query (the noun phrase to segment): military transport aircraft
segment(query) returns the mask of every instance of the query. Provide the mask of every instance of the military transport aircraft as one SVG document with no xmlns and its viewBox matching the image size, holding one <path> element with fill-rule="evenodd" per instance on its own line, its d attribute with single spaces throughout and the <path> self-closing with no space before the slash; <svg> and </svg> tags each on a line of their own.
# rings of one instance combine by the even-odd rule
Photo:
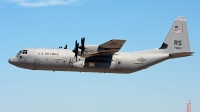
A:
<svg viewBox="0 0 200 112">
<path fill-rule="evenodd" d="M 21 50 L 17 55 L 9 59 L 9 63 L 21 68 L 29 69 L 34 70 L 39 70 L 62 71 L 67 71 L 88 72 L 111 73 L 130 73 L 145 69 L 151 66 L 166 60 L 169 59 L 177 58 L 181 57 L 192 56 L 193 52 L 190 51 L 190 48 L 188 34 L 186 19 L 180 16 L 175 19 L 175 20 L 165 40 L 159 49 L 147 50 L 143 51 L 131 52 L 118 52 L 126 41 L 122 39 L 113 39 L 104 43 L 100 45 L 85 45 L 85 38 L 81 38 L 81 46 L 76 40 L 74 50 L 68 50 L 66 45 L 63 50 L 61 46 L 57 49 L 32 48 L 26 49 Z"/>
</svg>

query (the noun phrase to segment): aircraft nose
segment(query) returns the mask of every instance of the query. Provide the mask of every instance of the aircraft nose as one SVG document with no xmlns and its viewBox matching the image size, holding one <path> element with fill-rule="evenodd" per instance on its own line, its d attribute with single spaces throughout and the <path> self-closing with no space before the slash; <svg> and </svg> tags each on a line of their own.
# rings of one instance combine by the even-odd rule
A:
<svg viewBox="0 0 200 112">
<path fill-rule="evenodd" d="M 17 64 L 18 62 L 18 58 L 17 57 L 13 57 L 8 60 L 10 64 Z"/>
</svg>

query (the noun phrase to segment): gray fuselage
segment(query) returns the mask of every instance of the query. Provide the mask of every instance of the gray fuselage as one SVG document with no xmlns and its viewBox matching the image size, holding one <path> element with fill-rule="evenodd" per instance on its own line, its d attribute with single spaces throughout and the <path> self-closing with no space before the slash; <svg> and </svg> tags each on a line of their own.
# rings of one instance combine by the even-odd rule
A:
<svg viewBox="0 0 200 112">
<path fill-rule="evenodd" d="M 70 50 L 64 49 L 48 49 L 35 48 L 31 49 L 21 50 L 16 56 L 9 59 L 9 63 L 10 63 L 18 67 L 27 69 L 36 70 L 40 70 L 61 71 L 69 71 L 86 72 L 90 72 L 111 73 L 130 73 L 138 71 L 146 68 L 163 61 L 169 58 L 169 54 L 168 53 L 164 53 L 162 50 L 158 49 L 146 51 L 134 52 L 117 52 L 112 55 L 98 56 L 94 56 L 85 58 L 78 56 L 77 58 L 77 62 L 74 57 L 74 53 Z"/>
</svg>

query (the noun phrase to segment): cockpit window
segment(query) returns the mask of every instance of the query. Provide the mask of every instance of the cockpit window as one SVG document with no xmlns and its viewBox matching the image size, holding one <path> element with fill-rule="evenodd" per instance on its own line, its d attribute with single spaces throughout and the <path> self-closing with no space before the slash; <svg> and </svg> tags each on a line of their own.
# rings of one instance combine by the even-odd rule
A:
<svg viewBox="0 0 200 112">
<path fill-rule="evenodd" d="M 27 54 L 29 52 L 26 50 L 21 50 L 21 52 L 20 50 L 16 56 L 18 57 L 20 54 Z"/>
<path fill-rule="evenodd" d="M 27 50 L 22 50 L 23 54 L 27 54 Z"/>
</svg>

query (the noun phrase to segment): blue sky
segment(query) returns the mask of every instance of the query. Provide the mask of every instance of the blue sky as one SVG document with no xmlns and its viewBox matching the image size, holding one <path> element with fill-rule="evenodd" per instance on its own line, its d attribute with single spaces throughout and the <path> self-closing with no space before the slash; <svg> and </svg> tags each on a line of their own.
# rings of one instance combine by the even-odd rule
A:
<svg viewBox="0 0 200 112">
<path fill-rule="evenodd" d="M 186 112 L 186 104 L 190 98 L 192 102 L 192 112 L 200 112 L 200 88 L 199 57 L 200 27 L 199 19 L 200 5 L 200 1 L 196 0 L 191 1 L 185 0 L 168 0 L 164 1 L 156 0 L 151 1 L 147 0 L 128 0 L 124 1 L 108 0 L 0 0 L 0 43 L 1 59 L 0 84 L 0 111 L 3 112 L 67 112 L 108 112 L 112 111 L 119 112 L 134 112 L 138 111 L 143 112 Z M 188 28 L 190 40 L 191 50 L 195 52 L 194 56 L 190 57 L 169 60 L 141 71 L 127 75 L 119 74 L 80 73 L 76 72 L 61 72 L 35 71 L 18 68 L 9 64 L 8 59 L 16 54 L 21 49 L 34 47 L 49 48 L 57 48 L 62 45 L 68 44 L 69 48 L 73 49 L 75 40 L 80 41 L 81 37 L 86 37 L 86 44 L 100 44 L 113 38 L 120 38 L 128 40 L 121 50 L 126 52 L 150 49 L 154 49 L 160 46 L 164 40 L 174 20 L 178 16 L 185 16 L 188 22 Z"/>
</svg>

